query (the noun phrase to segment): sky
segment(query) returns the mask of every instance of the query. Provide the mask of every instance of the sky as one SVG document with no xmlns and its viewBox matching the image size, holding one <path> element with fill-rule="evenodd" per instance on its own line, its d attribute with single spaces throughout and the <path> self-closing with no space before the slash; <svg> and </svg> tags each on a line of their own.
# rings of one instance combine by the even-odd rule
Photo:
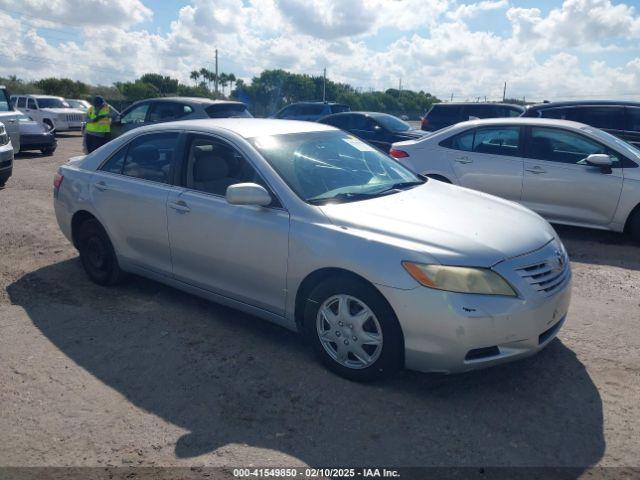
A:
<svg viewBox="0 0 640 480">
<path fill-rule="evenodd" d="M 474 3 L 455 0 L 0 0 L 0 76 L 15 75 L 26 80 L 59 75 L 101 85 L 134 79 L 144 73 L 154 72 L 172 76 L 188 84 L 190 70 L 213 67 L 214 50 L 219 49 L 219 70 L 247 80 L 266 69 L 281 68 L 293 72 L 320 75 L 325 67 L 329 78 L 366 90 L 402 87 L 429 92 L 441 98 L 458 100 L 501 99 L 505 81 L 508 96 L 534 101 L 585 98 L 640 100 L 640 0 L 621 2 L 606 0 L 482 0 Z"/>
</svg>

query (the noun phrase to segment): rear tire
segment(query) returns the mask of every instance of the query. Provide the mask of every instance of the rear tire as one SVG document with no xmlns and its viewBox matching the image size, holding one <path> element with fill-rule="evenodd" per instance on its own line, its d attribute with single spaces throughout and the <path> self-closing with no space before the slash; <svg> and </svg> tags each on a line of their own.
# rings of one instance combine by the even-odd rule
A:
<svg viewBox="0 0 640 480">
<path fill-rule="evenodd" d="M 305 304 L 304 317 L 304 326 L 305 334 L 319 358 L 328 369 L 345 378 L 356 381 L 371 381 L 389 376 L 402 366 L 404 345 L 401 328 L 394 312 L 382 295 L 372 286 L 361 280 L 346 275 L 331 277 L 321 282 L 311 292 Z"/>
<path fill-rule="evenodd" d="M 120 269 L 113 246 L 106 232 L 100 223 L 95 219 L 89 219 L 80 224 L 78 235 L 78 247 L 80 254 L 80 259 L 84 269 L 88 276 L 94 283 L 104 286 L 110 286 L 120 283 L 125 277 L 124 272 Z"/>
<path fill-rule="evenodd" d="M 636 242 L 640 243 L 640 209 L 638 209 L 633 215 L 629 221 L 628 230 L 630 234 L 632 239 Z"/>
</svg>

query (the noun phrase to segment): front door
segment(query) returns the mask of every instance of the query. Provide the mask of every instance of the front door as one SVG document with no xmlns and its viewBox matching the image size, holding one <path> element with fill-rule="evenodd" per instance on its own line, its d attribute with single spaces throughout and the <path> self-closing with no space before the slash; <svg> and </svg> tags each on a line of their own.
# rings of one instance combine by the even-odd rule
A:
<svg viewBox="0 0 640 480">
<path fill-rule="evenodd" d="M 224 141 L 212 136 L 195 134 L 188 140 L 183 170 L 184 190 L 170 194 L 167 201 L 168 223 L 174 275 L 176 279 L 233 299 L 264 309 L 279 315 L 284 315 L 289 229 L 289 213 L 276 201 L 269 207 L 230 205 L 225 198 L 227 186 L 247 182 L 258 183 L 268 188 L 254 168 L 237 149 Z"/>
<path fill-rule="evenodd" d="M 522 203 L 552 221 L 597 225 L 606 225 L 611 222 L 619 201 L 623 183 L 622 164 L 614 152 L 598 142 L 583 135 L 571 131 L 548 127 L 531 127 L 527 138 Z M 614 162 L 613 167 L 609 170 L 587 165 L 584 160 L 591 154 L 608 153 Z"/>
<path fill-rule="evenodd" d="M 173 169 L 176 154 L 181 151 L 178 147 L 180 135 L 178 132 L 165 132 L 156 134 L 149 134 L 138 137 L 115 153 L 92 177 L 91 195 L 96 211 L 100 213 L 100 219 L 110 236 L 116 250 L 123 259 L 136 265 L 161 274 L 171 275 L 171 260 L 168 240 L 166 203 L 170 193 L 179 188 L 172 185 Z"/>
<path fill-rule="evenodd" d="M 512 126 L 488 126 L 466 131 L 456 136 L 451 141 L 447 155 L 451 167 L 462 186 L 481 191 L 515 201 L 519 201 L 521 197 L 523 164 L 520 145 L 521 128 Z"/>
</svg>

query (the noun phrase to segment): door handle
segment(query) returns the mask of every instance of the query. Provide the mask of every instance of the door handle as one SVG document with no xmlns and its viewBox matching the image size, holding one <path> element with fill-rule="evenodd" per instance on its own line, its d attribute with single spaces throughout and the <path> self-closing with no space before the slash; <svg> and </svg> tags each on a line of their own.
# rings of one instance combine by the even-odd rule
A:
<svg viewBox="0 0 640 480">
<path fill-rule="evenodd" d="M 101 181 L 94 183 L 94 187 L 100 191 L 104 191 L 108 190 L 108 187 L 104 181 Z"/>
<path fill-rule="evenodd" d="M 473 160 L 466 156 L 456 157 L 455 161 L 462 164 L 468 164 L 473 162 Z"/>
<path fill-rule="evenodd" d="M 171 208 L 177 211 L 182 213 L 186 213 L 190 212 L 190 209 L 186 203 L 187 202 L 181 201 L 183 200 L 179 200 L 175 202 L 169 202 L 168 205 Z"/>
<path fill-rule="evenodd" d="M 546 169 L 545 171 L 542 167 L 536 166 L 536 167 L 524 169 L 527 171 L 534 174 L 541 174 L 546 173 Z"/>
</svg>

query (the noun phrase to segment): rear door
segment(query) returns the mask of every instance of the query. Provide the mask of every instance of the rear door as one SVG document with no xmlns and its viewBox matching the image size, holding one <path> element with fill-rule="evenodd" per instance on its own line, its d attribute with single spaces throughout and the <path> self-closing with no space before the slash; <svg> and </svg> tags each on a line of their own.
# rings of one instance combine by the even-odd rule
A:
<svg viewBox="0 0 640 480">
<path fill-rule="evenodd" d="M 109 158 L 93 176 L 90 192 L 93 203 L 100 220 L 108 232 L 116 250 L 123 259 L 135 265 L 157 273 L 171 275 L 171 260 L 168 239 L 166 203 L 170 193 L 178 188 L 173 185 L 174 167 L 177 158 L 180 154 L 181 135 L 178 131 L 140 135 Z"/>
<path fill-rule="evenodd" d="M 522 190 L 523 168 L 524 161 L 521 151 L 521 126 L 488 126 L 468 130 L 449 139 L 442 144 L 448 149 L 447 157 L 451 167 L 459 181 L 460 185 L 515 201 L 520 201 Z"/>
<path fill-rule="evenodd" d="M 548 219 L 563 222 L 598 225 L 606 225 L 611 222 L 621 194 L 623 178 L 622 169 L 622 162 L 618 154 L 596 141 L 581 134 L 572 131 L 549 127 L 528 127 L 525 149 L 524 176 L 522 203 Z M 588 165 L 583 161 L 589 154 L 603 153 L 611 155 L 615 165 L 609 172 L 598 167 Z"/>
<path fill-rule="evenodd" d="M 254 167 L 239 150 L 223 139 L 205 134 L 189 135 L 182 176 L 184 189 L 169 194 L 167 212 L 174 276 L 181 281 L 280 315 L 284 314 L 288 249 L 289 215 L 272 193 L 273 203 L 267 207 L 228 204 L 225 197 L 227 186 L 245 182 L 258 183 L 270 190 Z"/>
</svg>

